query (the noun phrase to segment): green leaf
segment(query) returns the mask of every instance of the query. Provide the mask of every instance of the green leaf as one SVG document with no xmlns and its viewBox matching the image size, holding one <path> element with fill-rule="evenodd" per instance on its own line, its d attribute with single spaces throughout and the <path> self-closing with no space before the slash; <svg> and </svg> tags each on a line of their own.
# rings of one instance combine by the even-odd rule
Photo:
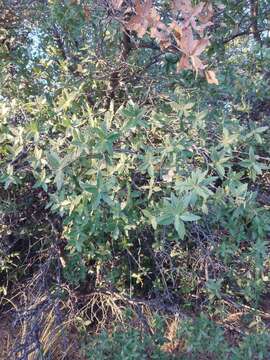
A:
<svg viewBox="0 0 270 360">
<path fill-rule="evenodd" d="M 180 216 L 181 220 L 186 221 L 196 221 L 200 219 L 200 217 L 189 212 L 186 212 Z"/>
<path fill-rule="evenodd" d="M 223 178 L 225 174 L 225 170 L 224 167 L 219 164 L 216 164 L 216 169 L 221 178 Z"/>
<path fill-rule="evenodd" d="M 56 170 L 60 168 L 61 166 L 61 160 L 57 153 L 53 151 L 51 151 L 51 152 L 47 154 L 47 160 L 48 164 L 51 169 L 52 170 Z"/>
<path fill-rule="evenodd" d="M 64 180 L 64 174 L 62 170 L 57 170 L 56 172 L 55 181 L 57 188 L 58 191 L 62 188 Z"/>
<path fill-rule="evenodd" d="M 164 213 L 166 214 L 161 215 L 158 219 L 158 224 L 163 225 L 169 225 L 173 223 L 174 222 L 174 218 L 173 218 L 172 214 Z"/>
<path fill-rule="evenodd" d="M 183 221 L 181 221 L 179 216 L 176 216 L 174 221 L 174 225 L 175 229 L 177 232 L 181 240 L 183 240 L 186 232 L 185 230 L 185 226 Z"/>
<path fill-rule="evenodd" d="M 143 211 L 142 209 L 143 214 L 148 218 L 154 230 L 158 229 L 157 228 L 157 220 L 155 216 L 151 214 L 148 210 L 144 209 Z"/>
</svg>

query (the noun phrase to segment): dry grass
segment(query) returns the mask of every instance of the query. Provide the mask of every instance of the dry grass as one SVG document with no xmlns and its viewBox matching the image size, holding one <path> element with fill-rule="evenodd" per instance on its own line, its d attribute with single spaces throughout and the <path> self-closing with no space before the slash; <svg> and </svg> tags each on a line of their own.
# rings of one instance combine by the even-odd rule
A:
<svg viewBox="0 0 270 360">
<path fill-rule="evenodd" d="M 25 359 L 29 360 L 46 359 L 59 360 L 64 359 L 83 360 L 84 356 L 80 352 L 79 339 L 79 335 L 74 326 L 74 321 L 68 318 L 68 310 L 64 308 L 64 303 L 61 304 L 61 312 L 67 314 L 67 316 L 63 318 L 63 322 L 59 324 L 59 319 L 57 319 L 57 310 L 54 304 L 50 306 L 45 302 L 49 299 L 39 298 L 39 305 L 37 302 L 35 310 L 37 317 L 32 317 L 32 322 L 29 317 L 25 316 L 18 323 L 16 318 L 18 314 L 13 313 L 13 316 L 7 314 L 0 319 L 0 360 L 14 360 Z M 40 304 L 40 312 L 36 310 Z"/>
</svg>

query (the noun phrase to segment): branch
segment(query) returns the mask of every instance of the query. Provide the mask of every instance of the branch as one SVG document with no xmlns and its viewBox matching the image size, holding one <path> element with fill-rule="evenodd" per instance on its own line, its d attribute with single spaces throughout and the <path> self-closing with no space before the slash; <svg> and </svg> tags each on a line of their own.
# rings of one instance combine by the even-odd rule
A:
<svg viewBox="0 0 270 360">
<path fill-rule="evenodd" d="M 253 34 L 253 30 L 250 30 L 251 24 L 250 27 L 247 29 L 241 32 L 235 34 L 228 38 L 223 40 L 223 44 L 225 44 L 233 40 L 238 37 L 251 35 Z M 257 30 L 258 34 L 259 34 L 266 31 L 270 31 L 270 28 L 264 28 L 266 29 Z"/>
<path fill-rule="evenodd" d="M 53 28 L 53 36 L 64 60 L 67 60 L 67 56 L 64 44 L 64 42 L 56 25 L 54 25 Z"/>
</svg>

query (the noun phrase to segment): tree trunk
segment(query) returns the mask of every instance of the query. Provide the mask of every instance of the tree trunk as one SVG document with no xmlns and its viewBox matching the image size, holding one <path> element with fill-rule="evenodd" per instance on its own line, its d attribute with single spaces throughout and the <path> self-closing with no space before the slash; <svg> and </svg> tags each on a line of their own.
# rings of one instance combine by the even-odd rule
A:
<svg viewBox="0 0 270 360">
<path fill-rule="evenodd" d="M 259 0 L 250 0 L 250 4 L 251 22 L 251 28 L 253 36 L 256 42 L 260 43 L 261 45 L 261 38 L 260 33 L 258 28 L 258 24 L 259 6 Z"/>
</svg>

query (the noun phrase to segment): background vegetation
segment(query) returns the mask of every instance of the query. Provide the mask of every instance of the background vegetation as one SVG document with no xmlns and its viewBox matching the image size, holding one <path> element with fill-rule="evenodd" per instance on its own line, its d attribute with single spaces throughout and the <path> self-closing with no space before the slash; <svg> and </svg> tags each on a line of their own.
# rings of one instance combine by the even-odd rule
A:
<svg viewBox="0 0 270 360">
<path fill-rule="evenodd" d="M 70 0 L 1 0 L 0 5 L 0 253 L 0 357 L 8 359 L 270 359 L 270 293 L 269 262 L 270 207 L 269 138 L 270 102 L 270 5 L 268 0 L 192 2 L 185 0 L 168 1 Z"/>
</svg>

